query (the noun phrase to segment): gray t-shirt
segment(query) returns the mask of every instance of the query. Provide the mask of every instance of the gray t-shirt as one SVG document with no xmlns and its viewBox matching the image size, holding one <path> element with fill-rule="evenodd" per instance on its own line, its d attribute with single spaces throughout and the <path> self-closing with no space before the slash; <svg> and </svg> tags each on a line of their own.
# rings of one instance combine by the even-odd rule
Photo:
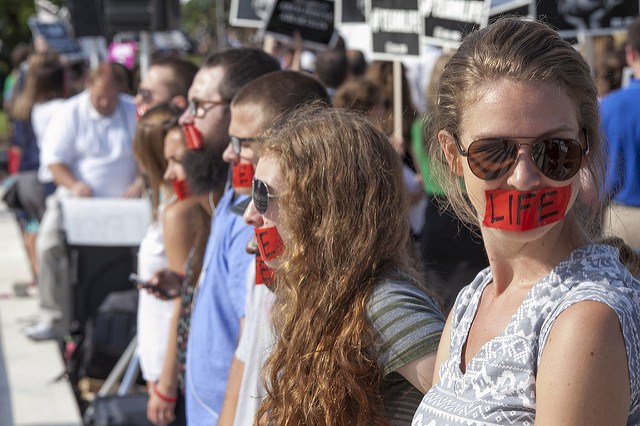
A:
<svg viewBox="0 0 640 426">
<path fill-rule="evenodd" d="M 444 325 L 444 319 L 436 302 L 417 287 L 409 284 L 410 278 L 400 274 L 384 280 L 374 289 L 367 306 L 367 316 L 377 334 L 378 363 L 383 372 L 383 380 L 381 392 L 386 413 L 392 425 L 409 425 L 416 409 L 424 395 L 395 370 L 404 365 L 429 353 L 436 351 Z"/>
<path fill-rule="evenodd" d="M 535 418 L 535 388 L 536 374 L 542 353 L 554 321 L 568 307 L 580 301 L 599 301 L 611 307 L 619 318 L 626 346 L 631 388 L 631 401 L 628 425 L 640 425 L 640 284 L 618 260 L 618 249 L 605 245 L 589 245 L 574 251 L 531 289 L 503 332 L 483 346 L 469 363 L 465 375 L 460 369 L 462 350 L 484 289 L 493 280 L 489 268 L 482 271 L 473 282 L 460 293 L 453 308 L 451 324 L 450 358 L 439 368 L 440 382 L 425 395 L 413 419 L 413 426 L 460 425 L 533 425 Z"/>
</svg>

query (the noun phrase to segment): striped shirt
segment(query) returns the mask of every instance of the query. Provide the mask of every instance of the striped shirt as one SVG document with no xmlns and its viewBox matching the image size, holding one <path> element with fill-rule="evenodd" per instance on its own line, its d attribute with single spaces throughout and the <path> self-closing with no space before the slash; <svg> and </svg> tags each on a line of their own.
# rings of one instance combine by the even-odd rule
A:
<svg viewBox="0 0 640 426">
<path fill-rule="evenodd" d="M 409 425 L 422 398 L 423 394 L 402 376 L 394 371 L 400 367 L 429 353 L 436 351 L 444 325 L 444 319 L 437 304 L 433 299 L 411 283 L 411 278 L 397 273 L 390 278 L 384 279 L 374 290 L 367 304 L 367 317 L 377 334 L 377 347 L 378 363 L 383 372 L 383 381 L 381 391 L 386 413 L 392 425 Z"/>
</svg>

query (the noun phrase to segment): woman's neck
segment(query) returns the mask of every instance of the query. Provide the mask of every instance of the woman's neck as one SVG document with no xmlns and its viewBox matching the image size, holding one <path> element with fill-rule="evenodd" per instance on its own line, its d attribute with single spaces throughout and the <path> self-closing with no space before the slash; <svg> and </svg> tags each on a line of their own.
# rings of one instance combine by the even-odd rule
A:
<svg viewBox="0 0 640 426">
<path fill-rule="evenodd" d="M 581 228 L 571 219 L 567 219 L 536 239 L 525 241 L 503 238 L 504 234 L 483 228 L 483 236 L 492 274 L 494 285 L 494 291 L 498 294 L 505 292 L 510 286 L 530 288 L 541 278 L 548 273 L 573 251 L 578 248 L 588 244 L 590 240 Z"/>
</svg>

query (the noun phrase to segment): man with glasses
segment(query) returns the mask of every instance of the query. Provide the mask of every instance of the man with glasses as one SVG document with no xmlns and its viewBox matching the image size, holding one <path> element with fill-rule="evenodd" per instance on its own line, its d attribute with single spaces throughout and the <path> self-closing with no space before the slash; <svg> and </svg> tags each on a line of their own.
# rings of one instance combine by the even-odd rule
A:
<svg viewBox="0 0 640 426">
<path fill-rule="evenodd" d="M 198 288 L 193 304 L 186 358 L 186 401 L 188 425 L 209 425 L 217 422 L 225 391 L 227 376 L 239 334 L 239 320 L 243 313 L 245 294 L 245 278 L 248 265 L 252 258 L 244 249 L 253 231 L 229 208 L 242 199 L 230 187 L 224 194 L 216 207 Z M 206 59 L 197 73 L 188 93 L 188 106 L 179 123 L 189 130 L 187 135 L 199 135 L 200 140 L 188 142 L 192 146 L 201 148 L 188 151 L 183 160 L 191 193 L 196 194 L 210 191 L 209 166 L 213 158 L 220 158 L 229 140 L 228 128 L 231 120 L 230 101 L 242 87 L 259 76 L 280 69 L 277 60 L 259 49 L 241 48 L 218 52 Z"/>
<path fill-rule="evenodd" d="M 149 68 L 144 78 L 139 85 L 138 91 L 134 99 L 136 106 L 138 117 L 142 116 L 147 111 L 153 107 L 162 103 L 171 103 L 182 109 L 187 108 L 187 102 L 188 90 L 198 69 L 196 65 L 189 61 L 177 58 L 171 58 L 156 61 Z"/>
</svg>

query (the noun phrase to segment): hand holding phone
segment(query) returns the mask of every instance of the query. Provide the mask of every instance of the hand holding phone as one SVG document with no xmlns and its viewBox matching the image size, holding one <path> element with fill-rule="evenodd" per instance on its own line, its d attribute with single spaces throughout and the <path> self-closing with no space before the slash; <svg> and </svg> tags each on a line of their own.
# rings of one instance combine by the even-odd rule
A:
<svg viewBox="0 0 640 426">
<path fill-rule="evenodd" d="M 170 299 L 176 297 L 178 293 L 174 294 L 170 294 L 169 292 L 159 285 L 153 284 L 147 281 L 142 280 L 137 274 L 133 273 L 129 274 L 129 279 L 138 289 L 145 289 L 155 294 L 159 297 L 163 299 Z"/>
</svg>

